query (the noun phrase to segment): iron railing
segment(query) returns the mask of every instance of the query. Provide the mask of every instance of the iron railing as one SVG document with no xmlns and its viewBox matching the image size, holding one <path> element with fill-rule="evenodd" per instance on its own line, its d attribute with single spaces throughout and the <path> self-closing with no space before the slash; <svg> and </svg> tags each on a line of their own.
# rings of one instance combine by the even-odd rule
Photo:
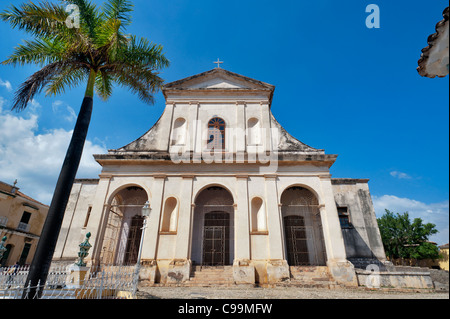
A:
<svg viewBox="0 0 450 319">
<path fill-rule="evenodd" d="M 50 269 L 46 282 L 42 286 L 39 282 L 37 286 L 26 285 L 26 280 L 29 270 L 28 266 L 15 267 L 15 266 L 0 268 L 0 299 L 103 299 L 125 299 L 135 298 L 137 289 L 138 279 L 135 266 L 117 266 L 103 267 L 97 271 L 89 271 L 86 275 L 85 280 L 80 284 L 70 284 L 67 279 L 70 274 L 68 267 L 54 267 Z"/>
</svg>

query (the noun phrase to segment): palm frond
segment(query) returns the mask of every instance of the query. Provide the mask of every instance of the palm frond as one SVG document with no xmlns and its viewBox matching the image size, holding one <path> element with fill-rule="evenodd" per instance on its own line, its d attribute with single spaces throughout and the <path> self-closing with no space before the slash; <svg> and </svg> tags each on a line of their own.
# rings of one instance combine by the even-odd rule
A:
<svg viewBox="0 0 450 319">
<path fill-rule="evenodd" d="M 89 70 L 87 67 L 78 65 L 76 63 L 68 66 L 62 70 L 49 81 L 46 87 L 46 95 L 53 96 L 63 94 L 67 89 L 76 87 L 82 83 L 86 82 L 89 75 Z"/>
<path fill-rule="evenodd" d="M 115 85 L 126 87 L 146 103 L 152 104 L 154 100 L 153 94 L 159 90 L 164 82 L 157 71 L 168 66 L 170 62 L 164 55 L 162 46 L 152 43 L 146 39 L 125 34 L 125 27 L 131 23 L 132 2 L 128 0 L 108 0 L 101 12 L 91 0 L 60 0 L 59 6 L 44 0 L 36 5 L 31 1 L 20 6 L 12 6 L 0 14 L 0 19 L 9 22 L 12 27 L 24 30 L 34 35 L 36 39 L 24 41 L 2 64 L 22 65 L 28 63 L 45 65 L 42 69 L 31 76 L 20 86 L 15 95 L 13 109 L 19 111 L 25 109 L 32 98 L 46 87 L 46 95 L 60 94 L 88 79 L 86 94 L 92 97 L 93 88 L 104 101 L 110 97 Z M 79 11 L 80 24 L 78 28 L 70 28 L 65 24 L 70 12 L 65 10 L 69 4 L 76 5 Z"/>
<path fill-rule="evenodd" d="M 12 107 L 12 110 L 20 111 L 26 108 L 28 104 L 28 102 L 34 98 L 35 94 L 41 92 L 44 87 L 57 75 L 66 67 L 66 62 L 58 61 L 45 66 L 40 70 L 36 72 L 27 79 L 19 88 L 15 93 L 14 99 L 14 103 Z"/>
<path fill-rule="evenodd" d="M 131 24 L 131 16 L 129 13 L 133 11 L 134 6 L 132 2 L 128 0 L 108 0 L 105 4 L 103 8 L 103 12 L 104 12 L 108 20 L 118 20 L 121 22 L 121 26 L 125 27 Z"/>
<path fill-rule="evenodd" d="M 154 104 L 154 98 L 153 94 L 157 85 L 157 81 L 153 82 L 149 82 L 139 78 L 135 74 L 128 72 L 126 68 L 120 69 L 122 70 L 117 70 L 113 73 L 114 75 L 115 82 L 119 85 L 125 88 L 128 88 L 132 93 L 137 94 L 141 101 L 148 104 Z"/>
<path fill-rule="evenodd" d="M 32 34 L 37 37 L 46 37 L 51 38 L 57 36 L 64 36 L 68 37 L 75 32 L 67 27 L 65 23 L 68 16 L 68 14 L 63 7 L 46 1 L 44 1 L 38 4 L 35 4 L 31 2 L 25 3 L 17 7 L 12 5 L 6 10 L 0 13 L 0 19 L 9 23 L 14 28 L 18 28 Z"/>
<path fill-rule="evenodd" d="M 42 64 L 51 63 L 61 59 L 64 55 L 66 51 L 61 41 L 53 41 L 43 38 L 32 41 L 28 40 L 24 40 L 22 44 L 15 48 L 15 50 L 13 54 L 9 56 L 7 60 L 3 61 L 2 64 L 22 65 L 31 63 L 38 64 Z"/>
<path fill-rule="evenodd" d="M 170 61 L 166 58 L 162 51 L 163 51 L 163 47 L 159 45 L 154 44 L 145 38 L 139 38 L 132 36 L 127 47 L 123 48 L 121 53 L 120 51 L 119 59 L 129 64 L 144 66 L 152 66 L 153 69 L 159 69 L 167 67 L 170 65 Z"/>
<path fill-rule="evenodd" d="M 87 36 L 91 39 L 95 39 L 97 31 L 98 26 L 101 25 L 102 19 L 102 15 L 99 11 L 96 5 L 89 1 L 83 0 L 60 0 L 66 4 L 75 4 L 79 9 L 80 23 L 80 27 Z"/>
<path fill-rule="evenodd" d="M 97 74 L 95 84 L 95 88 L 96 92 L 102 99 L 104 101 L 108 100 L 111 95 L 112 95 L 113 87 L 113 80 L 114 80 L 111 74 L 102 70 L 100 70 Z"/>
<path fill-rule="evenodd" d="M 99 50 L 103 51 L 106 55 L 110 61 L 115 60 L 118 51 L 121 46 L 126 46 L 129 40 L 127 36 L 123 34 L 120 30 L 121 24 L 120 20 L 106 20 L 103 25 L 101 29 L 97 32 L 96 43 L 95 43 Z"/>
</svg>

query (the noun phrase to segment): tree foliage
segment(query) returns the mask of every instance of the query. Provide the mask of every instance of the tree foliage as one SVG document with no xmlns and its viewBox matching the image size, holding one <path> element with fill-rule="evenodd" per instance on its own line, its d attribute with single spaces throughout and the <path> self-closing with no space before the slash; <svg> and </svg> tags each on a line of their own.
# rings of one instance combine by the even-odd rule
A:
<svg viewBox="0 0 450 319">
<path fill-rule="evenodd" d="M 430 223 L 424 224 L 421 218 L 416 218 L 411 222 L 408 212 L 401 214 L 392 212 L 386 209 L 385 213 L 382 217 L 377 219 L 383 243 L 387 257 L 392 258 L 435 259 L 439 258 L 439 252 L 437 246 L 427 241 L 429 237 L 438 232 L 434 224 Z"/>
<path fill-rule="evenodd" d="M 8 9 L 0 13 L 0 19 L 7 22 L 13 27 L 24 31 L 31 35 L 32 39 L 23 41 L 2 64 L 14 66 L 28 64 L 38 65 L 40 69 L 23 82 L 15 93 L 14 102 L 12 109 L 18 111 L 25 109 L 34 96 L 44 90 L 47 95 L 57 95 L 82 83 L 86 83 L 86 90 L 70 143 L 62 167 L 26 283 L 33 287 L 45 283 L 57 241 L 72 186 L 78 169 L 92 114 L 94 91 L 104 100 L 110 97 L 115 85 L 122 86 L 137 94 L 142 101 L 149 104 L 154 102 L 153 94 L 163 86 L 163 79 L 159 77 L 159 70 L 168 66 L 169 62 L 162 52 L 162 47 L 152 43 L 146 39 L 126 34 L 125 29 L 131 22 L 132 2 L 127 0 L 107 0 L 101 8 L 87 0 L 60 0 L 58 4 L 44 0 L 38 3 L 30 1 L 18 6 L 10 5 Z M 77 13 L 73 16 L 71 10 Z M 29 293 L 24 291 L 24 296 Z"/>
<path fill-rule="evenodd" d="M 27 79 L 16 92 L 13 109 L 20 111 L 24 109 L 33 97 L 44 89 L 47 95 L 57 95 L 82 83 L 86 83 L 90 86 L 88 95 L 92 96 L 94 89 L 103 100 L 107 100 L 112 93 L 114 85 L 122 86 L 137 94 L 142 101 L 149 104 L 154 102 L 153 94 L 164 84 L 157 71 L 168 66 L 170 61 L 163 54 L 161 45 L 154 44 L 145 38 L 140 38 L 125 33 L 125 29 L 131 22 L 132 2 L 127 0 L 108 0 L 101 8 L 87 0 L 59 0 L 60 4 L 43 1 L 36 4 L 30 1 L 18 6 L 11 5 L 8 9 L 0 13 L 0 19 L 9 23 L 12 27 L 25 31 L 33 36 L 33 40 L 24 40 L 3 63 L 14 65 L 35 64 L 43 67 Z M 78 9 L 79 27 L 68 26 L 70 12 L 67 8 L 75 5 Z"/>
</svg>

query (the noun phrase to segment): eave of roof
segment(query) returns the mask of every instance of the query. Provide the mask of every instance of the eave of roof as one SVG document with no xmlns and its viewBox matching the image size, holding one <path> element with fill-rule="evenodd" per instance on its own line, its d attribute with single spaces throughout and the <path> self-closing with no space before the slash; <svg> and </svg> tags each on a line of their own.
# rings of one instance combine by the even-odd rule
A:
<svg viewBox="0 0 450 319">
<path fill-rule="evenodd" d="M 101 165 L 124 165 L 128 164 L 132 165 L 147 164 L 145 165 L 151 164 L 152 165 L 172 163 L 171 155 L 167 152 L 132 152 L 129 151 L 125 152 L 121 152 L 106 154 L 98 154 L 94 155 L 94 159 Z M 331 167 L 336 160 L 338 155 L 332 154 L 321 154 L 313 153 L 309 154 L 305 153 L 289 152 L 279 152 L 277 155 L 278 164 L 282 165 L 320 163 L 324 164 Z M 242 164 L 260 164 L 253 161 L 249 161 L 246 155 Z M 197 164 L 200 162 L 195 162 L 192 153 L 189 159 L 189 163 Z M 234 160 L 229 164 L 239 164 L 242 162 Z M 223 163 L 228 164 L 225 156 Z M 179 164 L 174 164 L 175 165 L 181 165 Z"/>
<path fill-rule="evenodd" d="M 441 75 L 429 74 L 427 71 L 427 63 L 432 49 L 439 40 L 439 39 L 443 33 L 444 29 L 446 23 L 448 23 L 449 17 L 449 7 L 446 7 L 443 12 L 443 19 L 436 24 L 435 28 L 436 32 L 430 35 L 427 40 L 428 46 L 422 49 L 421 57 L 418 61 L 418 65 L 417 70 L 420 75 L 426 77 L 433 78 L 437 76 L 440 77 L 446 77 Z"/>
</svg>

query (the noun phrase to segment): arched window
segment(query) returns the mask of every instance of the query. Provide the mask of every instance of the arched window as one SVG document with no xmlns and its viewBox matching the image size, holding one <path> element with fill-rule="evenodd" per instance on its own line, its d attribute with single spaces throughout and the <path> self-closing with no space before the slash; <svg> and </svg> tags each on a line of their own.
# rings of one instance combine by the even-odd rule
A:
<svg viewBox="0 0 450 319">
<path fill-rule="evenodd" d="M 258 197 L 252 198 L 251 205 L 252 230 L 254 232 L 266 232 L 267 230 L 266 214 L 265 209 L 264 203 L 262 199 Z"/>
<path fill-rule="evenodd" d="M 176 232 L 177 230 L 177 199 L 173 197 L 169 197 L 171 198 L 166 199 L 164 209 L 163 219 L 162 224 L 161 231 L 164 232 Z"/>
<path fill-rule="evenodd" d="M 179 118 L 175 120 L 173 128 L 172 137 L 172 145 L 184 145 L 186 144 L 187 126 L 187 121 L 183 118 Z"/>
<path fill-rule="evenodd" d="M 261 144 L 261 140 L 260 123 L 258 119 L 256 118 L 252 118 L 248 120 L 248 144 L 251 145 L 257 145 Z"/>
<path fill-rule="evenodd" d="M 211 119 L 208 123 L 208 137 L 207 148 L 210 150 L 224 150 L 225 148 L 225 121 L 220 118 L 216 117 Z"/>
</svg>

